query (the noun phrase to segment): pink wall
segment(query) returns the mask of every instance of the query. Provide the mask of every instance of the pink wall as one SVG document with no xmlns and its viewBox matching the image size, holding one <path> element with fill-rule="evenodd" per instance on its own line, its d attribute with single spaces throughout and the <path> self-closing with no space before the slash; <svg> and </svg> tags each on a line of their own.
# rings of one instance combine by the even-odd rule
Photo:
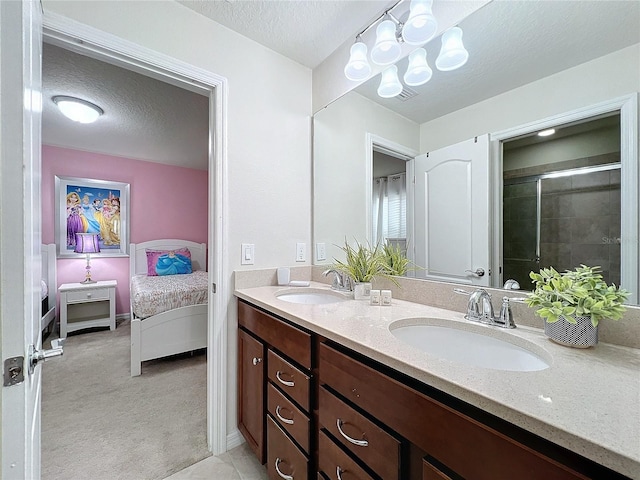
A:
<svg viewBox="0 0 640 480">
<path fill-rule="evenodd" d="M 42 153 L 42 243 L 55 243 L 55 176 L 86 178 L 130 183 L 130 244 L 162 238 L 178 238 L 203 243 L 207 243 L 208 172 L 162 164 L 43 145 Z M 129 313 L 129 257 L 97 258 L 91 260 L 92 278 L 96 280 L 116 279 L 118 283 L 116 294 L 116 313 Z M 79 282 L 84 276 L 85 259 L 68 259 L 59 259 L 57 263 L 57 284 Z"/>
</svg>

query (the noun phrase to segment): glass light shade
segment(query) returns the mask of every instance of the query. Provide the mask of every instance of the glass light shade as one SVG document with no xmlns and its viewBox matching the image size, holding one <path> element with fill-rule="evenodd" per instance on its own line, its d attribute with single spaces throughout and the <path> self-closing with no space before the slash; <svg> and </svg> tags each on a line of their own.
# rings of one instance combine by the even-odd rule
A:
<svg viewBox="0 0 640 480">
<path fill-rule="evenodd" d="M 355 81 L 366 80 L 370 75 L 372 70 L 367 58 L 367 48 L 366 44 L 358 40 L 350 49 L 350 57 L 348 62 L 344 69 L 345 76 L 350 80 Z"/>
<path fill-rule="evenodd" d="M 99 243 L 97 234 L 83 233 L 75 233 L 75 245 L 74 252 L 87 254 L 94 253 L 99 253 L 100 251 Z"/>
<path fill-rule="evenodd" d="M 394 63 L 401 57 L 401 47 L 396 38 L 396 23 L 392 20 L 388 19 L 381 22 L 376 29 L 376 40 L 375 44 L 371 50 L 371 61 L 379 65 L 389 65 Z"/>
<path fill-rule="evenodd" d="M 54 101 L 60 110 L 67 118 L 80 123 L 94 123 L 104 112 L 101 108 L 96 105 L 86 101 L 72 97 L 62 96 L 55 96 L 52 100 Z"/>
<path fill-rule="evenodd" d="M 426 52 L 423 48 L 419 48 L 411 53 L 409 56 L 409 63 L 404 78 L 405 84 L 411 86 L 418 86 L 424 84 L 430 80 L 433 73 L 427 62 L 426 56 Z"/>
<path fill-rule="evenodd" d="M 462 40 L 462 30 L 458 27 L 454 27 L 443 34 L 442 39 L 442 46 L 438 57 L 436 60 L 436 67 L 441 71 L 449 71 L 454 70 L 462 66 L 467 62 L 469 55 L 464 46 Z"/>
<path fill-rule="evenodd" d="M 433 38 L 437 31 L 438 26 L 437 21 L 432 12 L 432 0 L 412 0 L 410 6 L 410 14 L 402 29 L 402 36 L 405 43 L 413 45 L 423 45 Z"/>
<path fill-rule="evenodd" d="M 397 66 L 393 65 L 385 69 L 381 74 L 381 81 L 377 91 L 378 95 L 383 98 L 391 98 L 400 94 L 403 88 L 398 78 L 398 71 Z"/>
</svg>

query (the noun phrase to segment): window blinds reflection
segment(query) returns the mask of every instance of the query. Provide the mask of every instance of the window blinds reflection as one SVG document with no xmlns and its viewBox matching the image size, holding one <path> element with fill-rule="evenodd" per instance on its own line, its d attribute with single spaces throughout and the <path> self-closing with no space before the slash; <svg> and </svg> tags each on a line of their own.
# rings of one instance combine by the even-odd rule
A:
<svg viewBox="0 0 640 480">
<path fill-rule="evenodd" d="M 372 201 L 373 209 L 373 238 L 376 243 L 382 244 L 388 240 L 398 241 L 406 239 L 406 173 L 402 173 L 373 179 L 373 197 Z"/>
</svg>

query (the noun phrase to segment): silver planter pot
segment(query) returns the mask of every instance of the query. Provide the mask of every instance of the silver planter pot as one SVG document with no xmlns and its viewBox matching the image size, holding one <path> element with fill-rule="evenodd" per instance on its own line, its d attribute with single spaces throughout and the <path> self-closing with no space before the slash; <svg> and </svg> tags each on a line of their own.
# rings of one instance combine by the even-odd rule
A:
<svg viewBox="0 0 640 480">
<path fill-rule="evenodd" d="M 591 321 L 591 316 L 579 316 L 575 317 L 576 323 L 574 324 L 567 321 L 564 316 L 560 316 L 557 322 L 551 323 L 545 321 L 545 334 L 552 340 L 557 343 L 567 346 L 578 348 L 588 348 L 594 346 L 598 343 L 598 326 L 594 327 Z"/>
</svg>

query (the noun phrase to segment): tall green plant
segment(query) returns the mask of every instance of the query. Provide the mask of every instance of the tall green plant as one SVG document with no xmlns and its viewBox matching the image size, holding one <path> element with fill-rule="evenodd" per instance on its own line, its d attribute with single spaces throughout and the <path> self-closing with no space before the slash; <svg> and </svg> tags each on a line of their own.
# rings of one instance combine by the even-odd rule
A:
<svg viewBox="0 0 640 480">
<path fill-rule="evenodd" d="M 591 316 L 592 325 L 597 326 L 600 320 L 606 318 L 617 320 L 621 318 L 625 308 L 623 304 L 629 294 L 626 290 L 604 282 L 599 266 L 591 267 L 583 265 L 572 271 L 568 270 L 563 273 L 558 273 L 554 268 L 541 269 L 539 273 L 531 272 L 530 277 L 536 286 L 525 301 L 529 306 L 537 308 L 536 314 L 550 323 L 556 322 L 561 315 L 570 323 L 576 323 L 575 316 Z"/>
<path fill-rule="evenodd" d="M 355 282 L 361 283 L 370 282 L 377 276 L 388 276 L 383 258 L 379 246 L 372 248 L 367 245 L 363 245 L 356 241 L 355 246 L 351 246 L 346 240 L 344 246 L 338 247 L 345 252 L 346 258 L 345 262 L 335 259 L 334 268 L 342 273 L 347 275 Z"/>
<path fill-rule="evenodd" d="M 411 264 L 404 251 L 399 245 L 395 245 L 388 241 L 382 246 L 382 255 L 388 274 L 396 276 L 405 276 Z"/>
</svg>

